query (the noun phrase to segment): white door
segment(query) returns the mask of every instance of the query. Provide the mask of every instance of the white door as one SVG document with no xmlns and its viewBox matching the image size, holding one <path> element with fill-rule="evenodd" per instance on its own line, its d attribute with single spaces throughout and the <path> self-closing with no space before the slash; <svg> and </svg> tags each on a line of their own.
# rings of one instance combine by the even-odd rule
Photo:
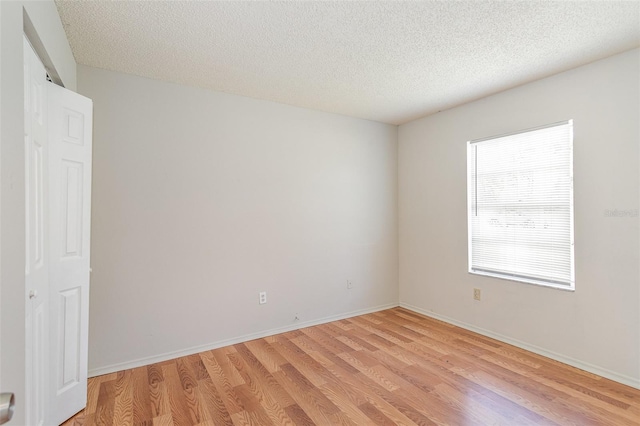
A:
<svg viewBox="0 0 640 426">
<path fill-rule="evenodd" d="M 92 101 L 47 81 L 45 69 L 25 36 L 24 41 L 25 149 L 26 259 L 25 266 L 26 330 L 26 419 L 28 425 L 42 425 L 59 424 L 85 407 L 87 395 L 87 375 L 90 230 Z"/>
<path fill-rule="evenodd" d="M 90 255 L 90 223 L 92 132 L 92 100 L 47 81 L 49 161 L 49 278 L 50 312 L 49 319 L 50 351 L 50 415 L 48 423 L 59 424 L 85 407 L 87 399 L 87 372 Z"/>
<path fill-rule="evenodd" d="M 46 132 L 47 116 L 45 83 L 46 79 L 46 70 L 25 37 L 24 42 L 24 53 L 25 131 L 24 135 L 25 149 L 25 176 L 26 232 L 25 289 L 26 311 L 26 379 L 27 390 L 26 399 L 26 419 L 28 425 L 44 425 L 47 417 L 46 405 L 48 338 L 48 294 L 47 205 L 47 136 Z"/>
</svg>

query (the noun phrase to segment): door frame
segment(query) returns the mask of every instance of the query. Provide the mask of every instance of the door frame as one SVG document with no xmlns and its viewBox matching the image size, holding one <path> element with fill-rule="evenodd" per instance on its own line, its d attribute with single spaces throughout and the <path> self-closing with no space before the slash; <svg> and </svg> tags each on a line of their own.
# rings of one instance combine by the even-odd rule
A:
<svg viewBox="0 0 640 426">
<path fill-rule="evenodd" d="M 0 392 L 3 392 L 2 381 L 2 340 L 1 336 L 2 334 L 2 315 L 0 315 Z M 0 82 L 2 81 L 2 55 L 0 55 Z M 2 114 L 0 114 L 0 136 L 2 133 Z M 0 284 L 0 306 L 2 306 L 2 293 L 1 289 L 2 287 Z M 0 24 L 2 21 L 2 7 L 0 7 Z M 0 99 L 2 99 L 2 85 L 0 84 Z M 0 30 L 0 47 L 2 44 L 2 33 Z M 1 210 L 0 208 L 0 229 L 2 223 Z M 2 274 L 2 266 L 0 263 L 0 277 Z M 0 174 L 0 187 L 2 186 L 1 173 Z M 1 162 L 1 157 L 0 158 L 0 164 Z M 1 149 L 0 154 L 1 155 Z"/>
<path fill-rule="evenodd" d="M 2 377 L 2 392 L 15 392 L 16 408 L 13 419 L 9 424 L 25 424 L 25 418 L 25 333 L 25 222 L 24 175 L 25 171 L 24 142 L 24 126 L 23 29 L 23 8 L 21 2 L 0 2 L 0 44 L 2 60 L 0 64 L 0 88 L 2 95 L 0 102 L 0 119 L 2 123 L 0 130 L 0 234 L 0 303 L 0 332 L 2 337 L 0 373 Z"/>
</svg>

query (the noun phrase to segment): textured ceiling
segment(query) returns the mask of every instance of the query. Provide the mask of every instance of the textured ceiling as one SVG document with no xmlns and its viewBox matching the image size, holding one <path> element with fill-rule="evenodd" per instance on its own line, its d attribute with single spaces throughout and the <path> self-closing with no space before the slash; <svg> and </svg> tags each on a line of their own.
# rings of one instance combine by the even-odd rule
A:
<svg viewBox="0 0 640 426">
<path fill-rule="evenodd" d="M 123 1 L 57 1 L 57 6 L 76 60 L 80 64 L 251 97 L 390 123 L 398 124 L 636 47 L 640 45 L 640 1 L 517 1 L 340 2 L 291 2 Z"/>
</svg>

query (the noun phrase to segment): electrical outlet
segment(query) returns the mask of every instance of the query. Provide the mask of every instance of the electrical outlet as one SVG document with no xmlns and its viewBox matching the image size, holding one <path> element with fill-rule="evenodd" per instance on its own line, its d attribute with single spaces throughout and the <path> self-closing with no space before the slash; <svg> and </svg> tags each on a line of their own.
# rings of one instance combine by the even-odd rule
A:
<svg viewBox="0 0 640 426">
<path fill-rule="evenodd" d="M 260 292 L 259 295 L 259 304 L 263 304 L 267 303 L 267 296 L 266 292 Z"/>
<path fill-rule="evenodd" d="M 353 287 L 353 285 L 352 281 L 348 280 L 347 281 L 347 289 L 352 289 Z"/>
<path fill-rule="evenodd" d="M 481 299 L 481 289 L 475 288 L 473 290 L 473 296 L 475 300 L 480 301 Z"/>
</svg>

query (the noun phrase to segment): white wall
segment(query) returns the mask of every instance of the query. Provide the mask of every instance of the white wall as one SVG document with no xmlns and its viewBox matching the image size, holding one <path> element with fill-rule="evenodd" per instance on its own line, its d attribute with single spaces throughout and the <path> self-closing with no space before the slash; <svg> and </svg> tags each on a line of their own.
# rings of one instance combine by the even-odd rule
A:
<svg viewBox="0 0 640 426">
<path fill-rule="evenodd" d="M 48 58 L 50 69 L 68 87 L 75 88 L 75 63 L 53 1 L 0 1 L 0 50 L 2 59 L 0 63 L 0 120 L 2 124 L 0 131 L 0 290 L 2 297 L 0 301 L 0 333 L 2 344 L 0 348 L 0 372 L 2 392 L 16 392 L 16 411 L 11 424 L 24 424 L 25 378 L 25 274 L 24 182 L 23 59 L 23 32 L 26 26 L 35 44 L 40 44 L 39 54 Z"/>
<path fill-rule="evenodd" d="M 399 243 L 401 304 L 519 344 L 523 346 L 636 386 L 640 386 L 640 330 L 639 217 L 606 217 L 605 209 L 638 210 L 639 204 L 640 79 L 639 50 L 634 50 L 400 126 L 399 131 Z M 576 291 L 571 292 L 467 274 L 466 168 L 466 141 L 528 128 L 574 118 L 574 136 Z M 471 292 L 474 287 L 482 289 L 482 302 L 474 302 Z"/>
<path fill-rule="evenodd" d="M 298 325 L 398 305 L 397 232 L 397 127 L 374 122 L 150 80 L 119 73 L 78 66 L 78 91 L 94 100 L 94 133 L 92 255 L 89 368 L 91 375 L 171 357 Z M 258 305 L 258 291 L 268 292 L 268 304 Z M 353 280 L 353 289 L 347 290 L 347 280 Z"/>
</svg>

